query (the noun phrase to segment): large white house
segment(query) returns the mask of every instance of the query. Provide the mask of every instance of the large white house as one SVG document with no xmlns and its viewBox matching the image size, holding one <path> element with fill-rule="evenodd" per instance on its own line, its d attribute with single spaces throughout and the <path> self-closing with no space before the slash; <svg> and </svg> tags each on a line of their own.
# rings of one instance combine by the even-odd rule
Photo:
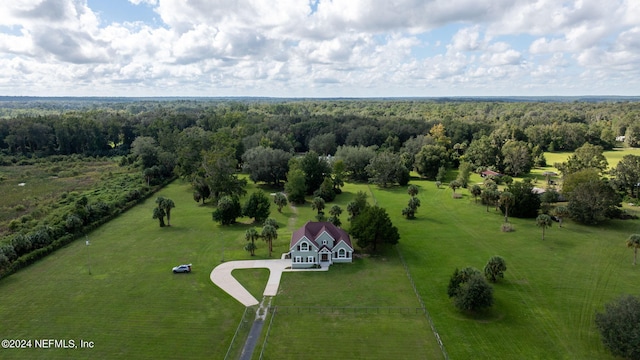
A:
<svg viewBox="0 0 640 360">
<path fill-rule="evenodd" d="M 307 222 L 304 226 L 294 232 L 292 235 L 288 257 L 292 259 L 292 268 L 308 268 L 316 266 L 326 266 L 336 263 L 352 262 L 353 248 L 349 235 L 344 230 L 337 227 L 329 222 Z"/>
</svg>

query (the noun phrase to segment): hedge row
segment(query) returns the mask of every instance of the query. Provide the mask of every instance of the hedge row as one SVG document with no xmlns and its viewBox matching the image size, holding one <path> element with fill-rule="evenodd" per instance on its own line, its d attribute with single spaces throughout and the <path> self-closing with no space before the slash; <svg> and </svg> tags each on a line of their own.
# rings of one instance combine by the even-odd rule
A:
<svg viewBox="0 0 640 360">
<path fill-rule="evenodd" d="M 143 187 L 140 196 L 127 202 L 121 206 L 112 206 L 110 212 L 104 216 L 94 221 L 71 233 L 66 233 L 52 240 L 50 244 L 33 250 L 26 254 L 20 256 L 13 261 L 9 261 L 5 258 L 4 266 L 2 261 L 0 261 L 0 279 L 5 277 L 31 264 L 53 252 L 69 244 L 77 239 L 85 236 L 85 235 L 130 209 L 148 198 L 168 184 L 176 179 L 173 177 L 154 187 Z"/>
</svg>

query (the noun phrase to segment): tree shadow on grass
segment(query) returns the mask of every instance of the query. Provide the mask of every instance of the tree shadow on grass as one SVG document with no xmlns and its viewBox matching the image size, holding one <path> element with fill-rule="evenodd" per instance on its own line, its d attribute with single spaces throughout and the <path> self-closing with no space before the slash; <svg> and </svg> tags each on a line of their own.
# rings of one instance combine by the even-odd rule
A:
<svg viewBox="0 0 640 360">
<path fill-rule="evenodd" d="M 473 311 L 463 311 L 456 308 L 453 304 L 453 300 L 451 300 L 450 307 L 450 311 L 449 316 L 457 320 L 464 321 L 474 321 L 480 323 L 492 323 L 501 321 L 506 318 L 506 314 L 501 310 L 502 308 L 499 303 L 495 303 L 491 308 Z"/>
<path fill-rule="evenodd" d="M 417 213 L 414 219 L 407 219 L 403 216 L 402 220 L 407 222 L 412 225 L 416 225 L 421 224 L 421 225 L 428 224 L 437 224 L 441 225 L 445 224 L 444 222 L 437 220 L 439 219 L 432 218 L 427 214 L 423 214 Z"/>
<path fill-rule="evenodd" d="M 261 190 L 270 194 L 272 193 L 276 193 L 284 191 L 284 186 L 282 185 L 277 186 L 277 185 L 262 183 L 257 183 L 259 184 L 255 184 L 256 188 Z"/>
</svg>

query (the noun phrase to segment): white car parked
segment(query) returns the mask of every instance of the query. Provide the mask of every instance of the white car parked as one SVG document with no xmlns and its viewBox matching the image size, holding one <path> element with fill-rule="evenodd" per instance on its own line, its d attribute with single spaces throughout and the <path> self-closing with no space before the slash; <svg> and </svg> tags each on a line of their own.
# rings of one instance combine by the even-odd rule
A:
<svg viewBox="0 0 640 360">
<path fill-rule="evenodd" d="M 191 271 L 191 264 L 185 264 L 174 267 L 173 268 L 173 273 L 190 273 Z"/>
</svg>

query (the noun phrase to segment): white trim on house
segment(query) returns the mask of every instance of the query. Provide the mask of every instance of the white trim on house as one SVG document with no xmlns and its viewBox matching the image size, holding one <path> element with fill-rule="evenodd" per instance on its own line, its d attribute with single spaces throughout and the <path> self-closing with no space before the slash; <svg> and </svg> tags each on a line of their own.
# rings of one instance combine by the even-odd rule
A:
<svg viewBox="0 0 640 360">
<path fill-rule="evenodd" d="M 309 222 L 301 228 L 295 231 L 292 235 L 292 240 L 290 244 L 290 258 L 292 258 L 292 267 L 297 268 L 311 268 L 318 264 L 326 265 L 330 265 L 334 263 L 348 263 L 352 262 L 353 247 L 351 246 L 349 236 L 344 230 L 339 228 L 328 222 Z"/>
</svg>

